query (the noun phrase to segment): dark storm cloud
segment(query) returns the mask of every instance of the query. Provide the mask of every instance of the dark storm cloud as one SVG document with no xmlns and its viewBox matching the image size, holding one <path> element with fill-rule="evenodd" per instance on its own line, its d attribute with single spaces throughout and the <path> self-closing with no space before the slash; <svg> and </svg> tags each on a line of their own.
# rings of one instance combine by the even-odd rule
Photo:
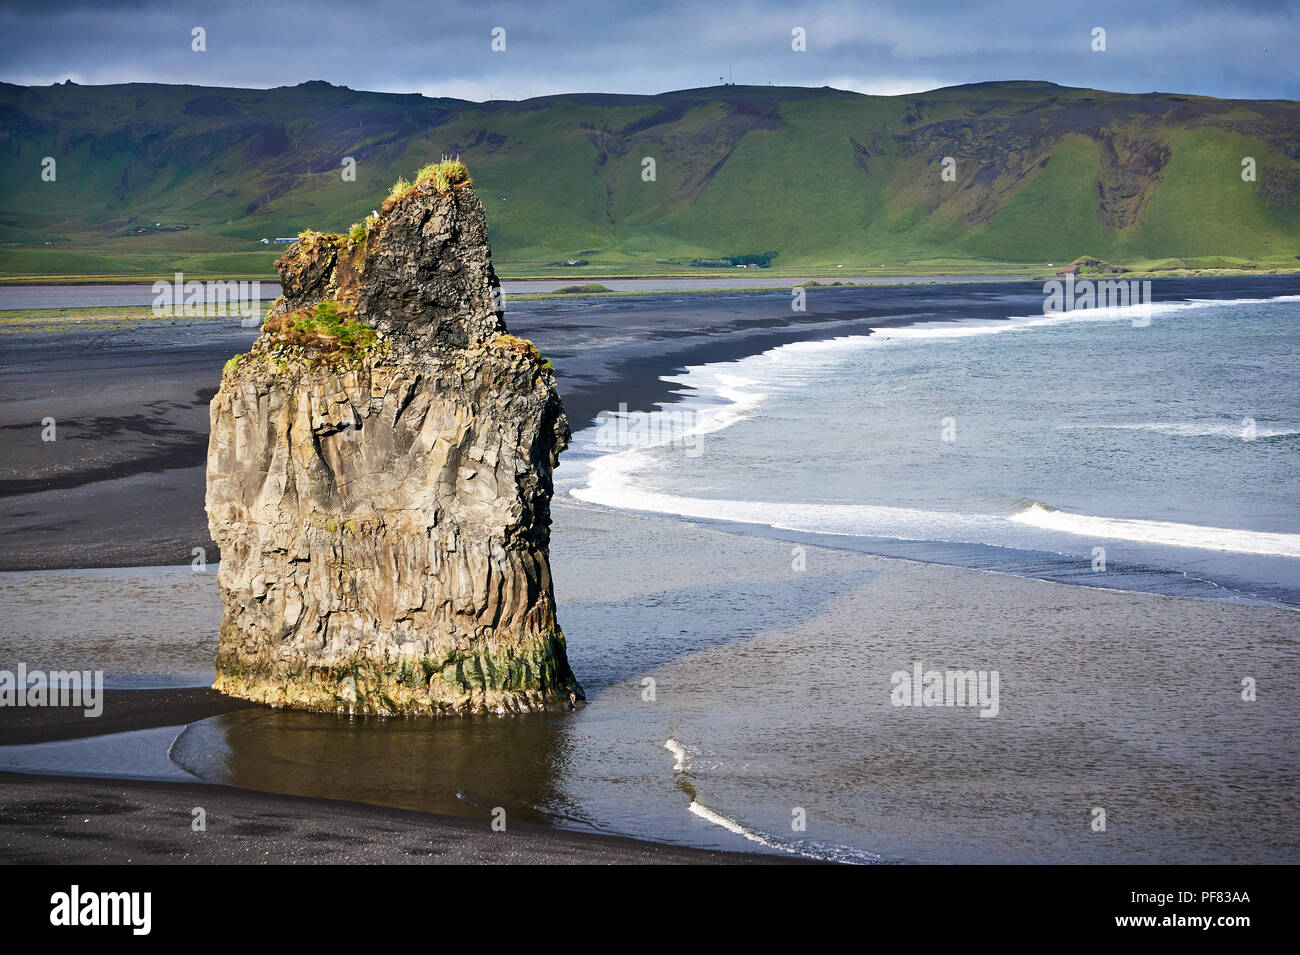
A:
<svg viewBox="0 0 1300 955">
<path fill-rule="evenodd" d="M 40 85 L 69 78 L 81 83 L 160 82 L 271 88 L 317 78 L 356 88 L 487 99 L 589 91 L 646 93 L 714 84 L 727 75 L 739 83 L 838 87 L 873 93 L 895 93 L 997 79 L 1035 79 L 1128 92 L 1175 91 L 1233 97 L 1300 98 L 1300 20 L 1296 2 L 1266 0 L 1226 3 L 1171 0 L 1053 4 L 1023 0 L 996 4 L 927 0 L 869 3 L 750 0 L 721 4 L 690 2 L 449 3 L 331 0 L 93 3 L 49 1 L 7 4 L 0 11 L 0 80 Z M 207 52 L 191 51 L 192 28 L 205 28 Z M 1092 28 L 1106 29 L 1107 52 L 1092 51 Z M 791 50 L 792 29 L 806 30 L 807 53 Z M 506 52 L 491 50 L 492 28 L 505 28 Z"/>
</svg>

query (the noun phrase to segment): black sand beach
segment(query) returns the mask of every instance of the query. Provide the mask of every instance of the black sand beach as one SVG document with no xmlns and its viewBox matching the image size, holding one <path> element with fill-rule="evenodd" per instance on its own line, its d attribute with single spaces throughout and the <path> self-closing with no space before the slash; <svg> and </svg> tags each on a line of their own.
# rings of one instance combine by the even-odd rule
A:
<svg viewBox="0 0 1300 955">
<path fill-rule="evenodd" d="M 745 639 L 743 658 L 771 667 L 769 685 L 782 692 L 747 700 L 748 711 L 771 711 L 810 751 L 841 752 L 863 779 L 893 786 L 898 803 L 943 812 L 945 803 L 969 805 L 972 792 L 988 817 L 978 828 L 999 835 L 959 861 L 1050 859 L 1062 850 L 1059 831 L 1044 823 L 1043 805 L 1068 820 L 1089 805 L 1099 774 L 1136 745 L 1145 756 L 1120 781 L 1134 790 L 1155 771 L 1168 774 L 1165 752 L 1183 712 L 1173 707 L 1138 712 L 1131 725 L 1144 728 L 1131 740 L 1106 728 L 1116 706 L 1138 697 L 1153 666 L 1209 680 L 1214 632 L 1252 634 L 1213 663 L 1227 673 L 1248 655 L 1256 673 L 1284 658 L 1289 617 L 1279 611 L 1217 606 L 1204 630 L 1210 646 L 1188 645 L 1198 603 L 1086 591 L 977 572 L 817 551 L 804 582 L 790 575 L 788 546 L 673 522 L 569 508 L 555 572 L 562 621 L 576 647 L 587 631 L 621 626 L 635 632 L 643 613 L 665 616 L 665 634 L 714 612 L 733 617 L 735 630 L 667 643 L 620 668 L 598 658 L 583 661 L 591 713 L 644 720 L 637 706 L 640 674 L 652 671 L 684 703 L 681 717 L 654 717 L 642 743 L 663 760 L 671 811 L 691 818 L 662 740 L 706 714 L 714 683 L 700 684 L 693 660 L 729 684 L 738 698 L 758 687 L 729 650 Z M 569 862 L 781 861 L 797 856 L 714 853 L 512 822 L 509 837 L 497 842 L 480 819 L 336 801 L 348 797 L 339 766 L 295 780 L 297 795 L 255 792 L 280 769 L 276 747 L 297 727 L 271 712 L 264 738 L 238 736 L 258 712 L 244 703 L 195 687 L 108 690 L 103 717 L 82 720 L 79 711 L 0 709 L 0 745 L 43 743 L 213 720 L 237 756 L 248 747 L 235 776 L 250 787 L 0 773 L 0 857 L 7 861 L 568 861 Z M 207 534 L 203 504 L 207 403 L 223 363 L 246 348 L 255 331 L 215 318 L 164 325 L 146 322 L 108 336 L 0 334 L 0 570 L 167 566 L 186 576 L 195 547 L 210 565 L 219 558 Z M 1019 314 L 1037 285 L 984 282 L 961 290 L 929 286 L 809 290 L 806 312 L 792 312 L 789 292 L 531 301 L 508 307 L 507 323 L 554 361 L 575 432 L 602 410 L 671 400 L 675 386 L 659 380 L 685 366 L 739 358 L 790 342 L 864 333 L 896 325 Z M 971 651 L 1000 648 L 1019 686 L 1042 688 L 1037 700 L 1024 698 L 1024 722 L 983 738 L 1010 777 L 989 784 L 952 780 L 951 755 L 975 744 L 954 733 L 951 750 L 928 735 L 921 745 L 879 721 L 868 758 L 853 720 L 851 732 L 828 737 L 798 701 L 807 693 L 835 699 L 847 711 L 864 705 L 860 674 L 883 668 L 872 687 L 919 645 L 936 659 L 953 646 L 954 633 L 969 637 Z M 1221 862 L 1233 849 L 1217 843 L 1229 806 L 1206 815 L 1220 784 L 1243 770 L 1217 730 L 1191 754 L 1216 753 L 1212 779 L 1175 810 L 1179 829 L 1156 839 L 1149 830 L 1112 839 L 1120 854 L 1083 835 L 1067 851 L 1092 861 L 1202 861 L 1208 844 Z M 1053 666 L 1111 658 L 1123 650 L 1134 692 L 1126 696 L 1102 686 L 1095 695 L 1110 708 L 1071 712 L 1051 690 Z M 871 835 L 899 859 L 952 861 L 952 847 L 970 834 L 958 820 L 919 847 L 915 832 L 925 823 L 899 814 Z M 78 578 L 31 586 L 33 597 L 5 621 L 0 667 L 34 644 L 17 627 L 34 618 L 39 593 L 56 593 L 63 609 L 89 586 Z M 1292 280 L 1170 281 L 1158 291 L 1169 297 L 1227 298 L 1291 293 Z M 169 609 L 191 627 L 206 625 L 192 610 L 201 595 L 178 611 L 174 588 L 150 594 L 146 627 L 164 626 Z M 827 688 L 814 649 L 829 640 L 841 659 L 855 660 L 844 686 Z M 1272 826 L 1273 856 L 1286 857 L 1293 849 L 1281 804 L 1253 807 Z M 228 824 L 227 836 L 196 846 L 188 815 L 196 804 L 208 808 L 211 836 Z M 114 623 L 76 646 L 86 653 L 129 652 L 113 646 Z M 1058 793 L 1059 753 L 1071 744 L 1074 793 Z M 785 779 L 803 777 L 805 796 L 814 802 L 817 766 L 785 767 Z M 790 814 L 784 791 L 768 805 L 772 821 Z M 58 422 L 59 441 L 40 441 L 41 418 Z M 910 789 L 925 777 L 933 791 L 930 804 Z M 1143 806 L 1173 798 L 1153 783 Z M 153 586 L 143 576 L 120 585 L 135 594 Z M 211 658 L 180 629 L 191 655 Z M 751 621 L 744 612 L 763 604 L 766 620 Z M 723 830 L 716 843 L 748 847 Z M 1077 621 L 1098 620 L 1083 641 Z M 1046 657 L 1030 652 L 1046 634 Z M 840 811 L 828 794 L 823 817 Z M 1016 833 L 1031 832 L 1032 844 L 1018 845 Z M 1268 748 L 1241 757 L 1271 759 Z"/>
<path fill-rule="evenodd" d="M 0 708 L 0 746 L 20 745 L 81 738 L 184 724 L 219 714 L 247 709 L 252 705 L 201 686 L 169 689 L 104 690 L 103 714 L 93 719 L 86 719 L 81 710 L 74 707 Z"/>
<path fill-rule="evenodd" d="M 793 857 L 709 851 L 596 834 L 566 832 L 549 827 L 508 821 L 505 832 L 492 832 L 489 823 L 361 804 L 256 793 L 230 787 L 121 780 L 110 781 L 0 773 L 0 864 L 566 864 L 785 864 L 811 861 Z M 195 833 L 191 826 L 195 806 L 205 809 L 207 830 Z"/>
</svg>

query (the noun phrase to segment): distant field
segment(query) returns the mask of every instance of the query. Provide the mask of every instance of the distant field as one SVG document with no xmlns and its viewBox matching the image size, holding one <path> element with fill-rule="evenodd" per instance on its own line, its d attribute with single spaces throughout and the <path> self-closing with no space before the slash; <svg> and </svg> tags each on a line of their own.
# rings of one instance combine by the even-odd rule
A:
<svg viewBox="0 0 1300 955">
<path fill-rule="evenodd" d="M 273 263 L 283 250 L 264 258 L 260 269 L 242 253 L 212 253 L 200 256 L 170 257 L 161 252 L 145 256 L 103 252 L 77 252 L 74 262 L 35 250 L 13 257 L 0 251 L 0 284 L 27 283 L 74 284 L 171 281 L 176 270 L 193 279 L 278 279 Z M 837 263 L 785 268 L 745 269 L 694 268 L 649 262 L 638 265 L 632 262 L 619 269 L 595 265 L 560 269 L 544 264 L 504 263 L 493 258 L 500 279 L 552 279 L 583 284 L 604 279 L 700 277 L 770 277 L 777 286 L 783 276 L 813 276 L 830 278 L 850 272 L 887 276 L 923 274 L 984 275 L 1021 275 L 1031 272 L 1050 271 L 1044 263 L 1001 263 L 951 260 L 924 260 L 890 266 L 858 267 Z M 79 262 L 84 266 L 81 272 L 67 267 Z"/>
</svg>

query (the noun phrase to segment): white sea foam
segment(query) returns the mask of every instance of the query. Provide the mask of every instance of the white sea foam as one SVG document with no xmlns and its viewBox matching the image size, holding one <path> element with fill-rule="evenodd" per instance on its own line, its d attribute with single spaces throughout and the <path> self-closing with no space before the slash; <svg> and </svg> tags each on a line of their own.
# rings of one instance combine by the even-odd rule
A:
<svg viewBox="0 0 1300 955">
<path fill-rule="evenodd" d="M 739 822 L 700 803 L 698 799 L 693 797 L 688 808 L 693 815 L 755 843 L 774 850 L 817 860 L 862 863 L 881 862 L 881 857 L 869 852 L 835 844 L 829 845 L 816 844 L 809 846 L 795 845 L 770 835 L 743 825 Z M 663 744 L 675 757 L 674 772 L 683 772 L 688 758 L 687 749 L 677 740 L 671 737 Z"/>
<path fill-rule="evenodd" d="M 1221 437 L 1243 440 L 1244 426 L 1240 423 L 1193 422 L 1139 422 L 1135 423 L 1106 423 L 1061 425 L 1057 430 L 1128 430 L 1143 431 L 1179 437 Z M 1281 427 L 1265 427 L 1256 425 L 1252 436 L 1257 439 L 1300 435 L 1300 429 Z"/>
<path fill-rule="evenodd" d="M 1035 503 L 1010 517 L 1011 521 L 1042 529 L 1088 537 L 1095 540 L 1116 539 L 1174 546 L 1273 556 L 1300 557 L 1300 535 L 1294 534 L 1262 532 L 1159 521 L 1103 517 L 1068 513 Z"/>
<path fill-rule="evenodd" d="M 757 831 L 747 828 L 734 820 L 703 805 L 697 800 L 692 800 L 689 806 L 689 811 L 696 816 L 750 841 L 767 847 L 792 854 L 802 855 L 811 858 L 820 858 L 820 856 L 778 842 Z"/>
<path fill-rule="evenodd" d="M 646 489 L 631 479 L 640 466 L 623 453 L 594 461 L 587 488 L 570 491 L 578 499 L 619 509 L 668 514 L 681 517 L 765 525 L 777 529 L 805 533 L 975 544 L 1044 550 L 1061 549 L 1053 534 L 1079 535 L 1097 541 L 1118 540 L 1175 547 L 1300 558 L 1300 535 L 1263 532 L 1154 521 L 1072 514 L 1035 504 L 1008 516 L 887 506 L 757 501 L 679 496 Z M 1026 536 L 1025 527 L 1041 533 Z"/>
<path fill-rule="evenodd" d="M 1300 295 L 1258 299 L 1205 300 L 1197 299 L 1124 306 L 1085 308 L 1035 315 L 1013 316 L 1005 319 L 962 322 L 928 322 L 897 328 L 882 328 L 875 334 L 884 339 L 905 341 L 950 339 L 1085 322 L 1130 320 L 1205 308 L 1250 305 L 1268 305 L 1300 301 Z"/>
<path fill-rule="evenodd" d="M 802 842 L 798 844 L 791 844 L 771 835 L 749 828 L 734 820 L 705 806 L 697 800 L 692 800 L 688 808 L 693 815 L 755 843 L 774 850 L 811 859 L 849 864 L 878 864 L 884 861 L 882 857 L 871 852 L 842 845 L 818 842 Z"/>
<path fill-rule="evenodd" d="M 673 768 L 675 772 L 681 772 L 685 771 L 688 754 L 682 745 L 675 738 L 669 738 L 664 745 L 674 756 L 676 760 L 675 764 Z"/>
</svg>

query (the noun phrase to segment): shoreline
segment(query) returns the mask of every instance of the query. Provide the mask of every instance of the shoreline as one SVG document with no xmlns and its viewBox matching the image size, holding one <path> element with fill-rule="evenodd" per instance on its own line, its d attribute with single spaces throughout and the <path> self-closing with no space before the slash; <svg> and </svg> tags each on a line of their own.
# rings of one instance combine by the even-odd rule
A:
<svg viewBox="0 0 1300 955">
<path fill-rule="evenodd" d="M 539 864 L 709 864 L 742 865 L 815 864 L 816 860 L 784 855 L 711 850 L 507 820 L 505 832 L 493 832 L 489 817 L 481 820 L 378 806 L 366 803 L 265 793 L 220 784 L 111 779 L 0 772 L 0 861 L 12 864 L 235 864 L 336 863 Z M 196 806 L 204 809 L 207 831 L 195 832 L 191 827 Z"/>
<path fill-rule="evenodd" d="M 228 355 L 246 350 L 257 329 L 197 323 L 137 328 L 107 338 L 87 332 L 7 336 L 0 421 L 7 467 L 0 470 L 0 519 L 9 529 L 0 543 L 0 571 L 173 566 L 190 562 L 195 546 L 203 549 L 209 562 L 218 559 L 202 507 L 209 401 Z M 688 366 L 737 361 L 783 345 L 877 332 L 923 322 L 1004 319 L 1017 311 L 1006 299 L 1025 290 L 1025 282 L 967 283 L 968 294 L 954 297 L 951 286 L 845 286 L 809 290 L 805 312 L 792 311 L 789 292 L 738 291 L 602 297 L 576 296 L 521 303 L 506 314 L 511 333 L 531 340 L 555 365 L 569 423 L 575 433 L 595 422 L 600 412 L 620 408 L 647 410 L 678 400 L 679 384 L 663 380 Z M 1267 294 L 1295 294 L 1294 281 L 1252 277 L 1238 280 L 1180 280 L 1156 300 Z M 93 394 L 98 415 L 72 437 L 93 439 L 42 444 L 39 422 L 48 415 L 72 428 L 86 413 L 84 394 Z M 108 498 L 146 502 L 127 515 L 105 505 Z M 183 349 L 175 346 L 177 336 L 189 336 Z"/>
<path fill-rule="evenodd" d="M 719 273 L 694 278 L 685 276 L 601 276 L 517 278 L 500 280 L 506 303 L 601 300 L 646 296 L 786 293 L 797 287 L 820 292 L 856 289 L 971 284 L 1038 283 L 1062 279 L 1057 273 L 1023 271 L 1003 273 L 894 273 L 875 275 L 810 275 L 795 272 L 787 276 L 735 276 Z M 7 282 L 0 278 L 0 320 L 10 313 L 143 309 L 151 307 L 152 291 L 149 302 L 96 304 L 43 305 L 27 304 L 9 307 L 4 301 L 4 289 L 74 288 L 145 289 L 153 286 L 133 277 L 99 281 Z M 1258 270 L 1166 269 L 1082 274 L 1077 280 L 1200 280 L 1217 281 L 1300 277 L 1300 270 Z M 265 278 L 197 276 L 196 281 L 256 281 L 270 289 L 279 290 L 279 278 Z M 583 286 L 607 282 L 623 287 L 592 291 Z M 258 301 L 261 306 L 274 302 L 279 295 L 266 291 Z M 172 315 L 159 318 L 183 319 L 196 316 Z M 759 284 L 785 278 L 778 284 Z M 556 288 L 534 288 L 559 284 Z"/>
<path fill-rule="evenodd" d="M 187 563 L 197 545 L 214 561 L 218 551 L 208 535 L 203 503 L 209 403 L 229 355 L 246 350 L 258 329 L 196 323 L 146 326 L 110 336 L 105 343 L 91 331 L 4 337 L 7 361 L 0 393 L 0 438 L 8 431 L 6 468 L 0 469 L 0 519 L 11 531 L 0 540 L 0 571 L 108 568 Z M 600 411 L 626 405 L 649 408 L 673 398 L 673 384 L 660 380 L 688 364 L 735 360 L 787 342 L 859 332 L 896 322 L 852 301 L 873 290 L 858 286 L 831 296 L 810 295 L 807 312 L 791 313 L 788 293 L 733 291 L 702 295 L 712 307 L 701 313 L 697 295 L 640 296 L 601 301 L 576 297 L 526 303 L 506 315 L 511 333 L 528 338 L 556 365 L 567 416 L 575 432 L 593 422 Z M 17 431 L 49 416 L 70 425 L 86 415 L 84 395 L 98 393 L 98 416 L 73 437 L 94 439 L 41 444 L 37 427 L 20 440 Z M 146 495 L 162 515 L 103 513 L 105 497 L 134 500 Z M 883 295 L 925 295 L 914 288 L 895 286 L 878 289 Z M 175 348 L 176 336 L 190 336 L 192 347 Z M 156 540 L 146 540 L 141 527 L 155 528 Z M 140 407 L 157 408 L 142 422 Z M 994 290 L 1005 284 L 988 283 L 979 287 Z"/>
</svg>

